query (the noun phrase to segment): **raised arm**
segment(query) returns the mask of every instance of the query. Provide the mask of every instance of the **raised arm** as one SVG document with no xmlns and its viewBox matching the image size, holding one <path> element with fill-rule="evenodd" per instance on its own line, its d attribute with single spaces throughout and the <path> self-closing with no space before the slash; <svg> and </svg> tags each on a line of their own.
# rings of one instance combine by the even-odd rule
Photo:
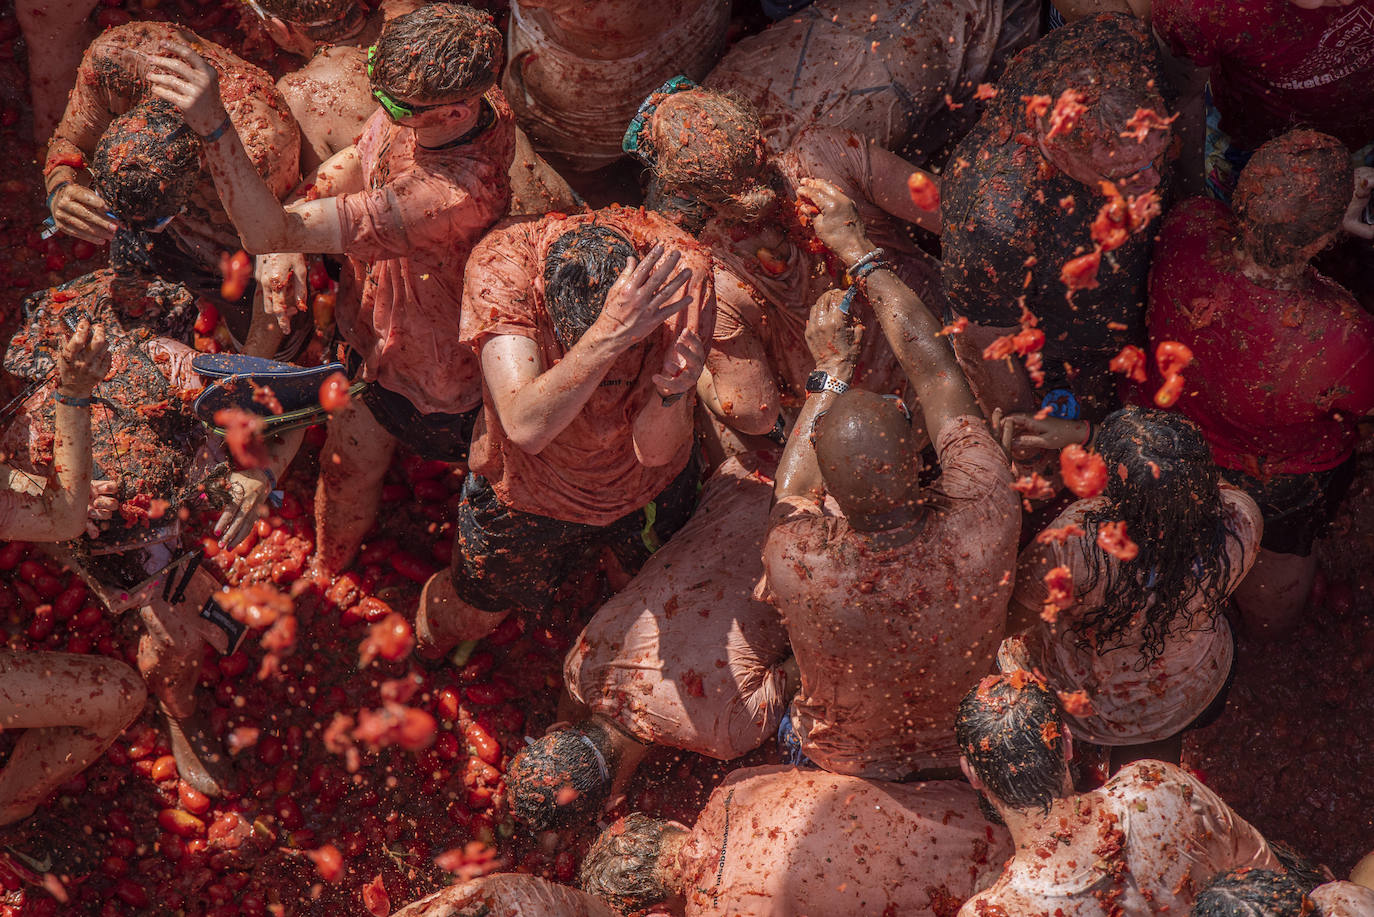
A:
<svg viewBox="0 0 1374 917">
<path fill-rule="evenodd" d="M 85 531 L 91 491 L 91 394 L 110 369 L 110 359 L 103 331 L 83 319 L 58 354 L 58 385 L 54 395 L 56 400 L 53 475 L 41 494 L 23 494 L 11 491 L 8 495 L 9 513 L 0 535 L 5 539 L 50 542 L 77 538 Z"/>
<path fill-rule="evenodd" d="M 865 276 L 866 293 L 892 349 L 916 391 L 931 439 L 936 441 L 945 423 L 961 415 L 981 416 L 981 411 L 949 344 L 939 335 L 942 325 L 919 298 L 893 271 L 883 264 Z M 867 237 L 854 204 L 827 181 L 804 180 L 799 195 L 815 209 L 814 226 L 819 238 L 848 265 L 853 265 L 875 247 Z"/>
<path fill-rule="evenodd" d="M 687 268 L 673 273 L 680 256 L 675 252 L 665 257 L 661 245 L 651 250 L 641 263 L 631 258 L 608 294 L 599 317 L 554 367 L 543 367 L 536 341 L 519 335 L 497 335 L 481 345 L 480 353 L 484 382 L 505 433 L 518 448 L 537 455 L 574 420 L 619 354 L 653 334 L 666 319 L 686 308 L 691 298 L 686 292 L 675 300 L 675 295 L 686 287 L 692 276 Z"/>
</svg>

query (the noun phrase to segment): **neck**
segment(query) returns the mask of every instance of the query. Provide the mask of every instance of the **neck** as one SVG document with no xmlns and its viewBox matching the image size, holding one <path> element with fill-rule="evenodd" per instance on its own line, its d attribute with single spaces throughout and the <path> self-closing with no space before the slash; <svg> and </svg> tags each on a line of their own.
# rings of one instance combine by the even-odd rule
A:
<svg viewBox="0 0 1374 917">
<path fill-rule="evenodd" d="M 467 114 L 457 119 L 445 119 L 442 124 L 429 127 L 421 127 L 413 128 L 416 136 L 416 142 L 422 147 L 437 148 L 458 139 L 473 129 L 478 123 L 484 110 L 484 105 L 480 99 L 475 104 L 469 105 Z"/>
<path fill-rule="evenodd" d="M 1053 816 L 1058 818 L 1053 805 L 1046 813 L 1034 806 L 1022 809 L 1008 806 L 996 800 L 991 800 L 1011 835 L 1015 848 L 1019 850 L 1041 841 L 1045 837 L 1047 824 Z"/>
<path fill-rule="evenodd" d="M 1260 286 L 1277 290 L 1287 290 L 1296 288 L 1300 285 L 1308 266 L 1306 261 L 1298 260 L 1290 264 L 1275 268 L 1256 262 L 1244 245 L 1240 244 L 1236 250 L 1239 269 L 1245 278 Z"/>
<path fill-rule="evenodd" d="M 686 871 L 682 859 L 683 850 L 690 836 L 689 832 L 672 828 L 664 829 L 658 861 L 658 867 L 664 888 L 679 897 L 685 894 Z"/>
<path fill-rule="evenodd" d="M 640 742 L 612 720 L 599 714 L 593 714 L 590 721 L 600 728 L 607 738 L 610 746 L 607 762 L 612 771 L 611 799 L 620 793 L 648 752 L 648 746 Z"/>
</svg>

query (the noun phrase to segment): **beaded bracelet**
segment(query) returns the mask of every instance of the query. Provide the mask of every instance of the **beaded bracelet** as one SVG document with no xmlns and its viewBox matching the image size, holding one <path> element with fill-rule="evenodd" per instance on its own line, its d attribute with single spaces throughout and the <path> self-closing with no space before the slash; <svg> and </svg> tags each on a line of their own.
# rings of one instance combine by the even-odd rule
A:
<svg viewBox="0 0 1374 917">
<path fill-rule="evenodd" d="M 883 249 L 876 248 L 863 256 L 846 270 L 852 282 L 843 296 L 839 307 L 842 313 L 848 315 L 859 290 L 858 283 L 874 271 L 881 269 L 890 269 L 889 265 L 882 259 L 885 253 Z"/>
</svg>

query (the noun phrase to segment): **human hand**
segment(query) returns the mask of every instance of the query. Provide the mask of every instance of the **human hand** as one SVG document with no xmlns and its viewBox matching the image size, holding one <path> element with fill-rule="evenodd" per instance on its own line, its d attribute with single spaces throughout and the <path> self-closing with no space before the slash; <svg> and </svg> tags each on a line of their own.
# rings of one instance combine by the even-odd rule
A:
<svg viewBox="0 0 1374 917">
<path fill-rule="evenodd" d="M 118 226 L 117 221 L 110 216 L 108 204 L 99 193 L 74 181 L 61 186 L 52 196 L 50 213 L 57 228 L 68 235 L 98 245 L 107 243 L 112 239 Z"/>
<path fill-rule="evenodd" d="M 98 538 L 101 533 L 100 523 L 112 518 L 119 505 L 117 497 L 118 483 L 112 480 L 92 480 L 90 488 L 90 497 L 88 505 L 87 534 L 92 538 Z"/>
<path fill-rule="evenodd" d="M 1023 456 L 1036 450 L 1056 452 L 1070 445 L 1081 445 L 1090 433 L 1091 427 L 1086 421 L 1070 420 L 1052 417 L 1037 418 L 1035 414 L 1015 413 L 1005 415 L 998 409 L 993 411 L 992 424 L 994 432 L 1000 435 L 1004 448 L 1015 456 Z"/>
<path fill-rule="evenodd" d="M 851 323 L 848 315 L 842 311 L 840 305 L 844 294 L 838 290 L 828 290 L 820 295 L 811 310 L 805 330 L 806 343 L 816 363 L 816 367 L 846 382 L 850 380 L 859 355 L 862 328 Z"/>
<path fill-rule="evenodd" d="M 270 496 L 272 488 L 268 475 L 261 469 L 233 471 L 230 475 L 228 489 L 232 502 L 223 512 L 215 524 L 213 532 L 222 548 L 231 549 L 238 545 L 252 530 L 258 518 L 258 511 L 263 502 Z"/>
<path fill-rule="evenodd" d="M 1374 188 L 1374 168 L 1360 167 L 1355 170 L 1353 195 L 1343 220 L 1342 227 L 1347 233 L 1366 240 L 1374 241 L 1374 224 L 1365 221 L 1365 215 L 1370 205 L 1371 192 Z"/>
<path fill-rule="evenodd" d="M 295 314 L 305 310 L 307 301 L 307 268 L 305 255 L 296 253 L 275 253 L 258 256 L 255 263 L 254 275 L 263 294 L 264 309 L 270 317 L 274 318 L 282 333 L 290 333 L 292 318 Z"/>
<path fill-rule="evenodd" d="M 695 387 L 704 367 L 706 356 L 706 349 L 698 335 L 689 330 L 683 330 L 665 356 L 661 372 L 654 374 L 651 380 L 662 399 L 675 399 Z"/>
<path fill-rule="evenodd" d="M 868 239 L 856 206 L 837 186 L 827 181 L 816 179 L 803 179 L 798 190 L 799 201 L 811 217 L 813 227 L 819 239 L 849 266 L 875 247 Z"/>
<path fill-rule="evenodd" d="M 228 117 L 220 96 L 218 73 L 189 45 L 183 41 L 173 40 L 160 44 L 161 55 L 147 55 L 153 67 L 146 77 L 155 95 L 171 103 L 180 109 L 188 126 L 203 137 L 215 131 Z"/>
<path fill-rule="evenodd" d="M 107 343 L 103 329 L 99 327 L 92 328 L 89 319 L 83 318 L 59 351 L 57 358 L 59 383 L 57 391 L 64 396 L 75 398 L 89 397 L 94 388 L 103 380 L 110 370 L 111 361 Z"/>
<path fill-rule="evenodd" d="M 644 340 L 669 318 L 686 308 L 692 298 L 685 288 L 692 278 L 692 271 L 685 268 L 673 273 L 682 255 L 676 251 L 664 256 L 664 247 L 660 242 L 640 262 L 632 256 L 608 293 L 604 307 L 592 327 L 623 349 Z M 672 299 L 679 290 L 683 291 L 680 297 Z"/>
</svg>

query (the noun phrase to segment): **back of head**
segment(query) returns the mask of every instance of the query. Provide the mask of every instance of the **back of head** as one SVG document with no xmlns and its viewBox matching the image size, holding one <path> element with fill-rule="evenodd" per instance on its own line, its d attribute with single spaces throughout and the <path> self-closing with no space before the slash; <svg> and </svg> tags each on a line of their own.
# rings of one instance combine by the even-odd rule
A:
<svg viewBox="0 0 1374 917">
<path fill-rule="evenodd" d="M 1326 235 L 1339 229 L 1351 195 L 1353 173 L 1348 151 L 1338 139 L 1312 130 L 1296 130 L 1261 145 L 1240 174 L 1233 200 L 1246 250 L 1257 263 L 1274 269 L 1309 259 L 1316 251 L 1311 249 Z"/>
<path fill-rule="evenodd" d="M 1286 874 L 1265 869 L 1239 868 L 1220 874 L 1199 893 L 1190 912 L 1190 917 L 1306 917 L 1317 913 L 1316 907 L 1297 884 Z"/>
<path fill-rule="evenodd" d="M 851 389 L 835 398 L 830 408 L 814 424 L 814 442 L 817 459 L 826 488 L 848 516 L 880 514 L 909 506 L 919 498 L 920 455 L 910 421 L 894 402 L 879 395 L 859 389 Z"/>
<path fill-rule="evenodd" d="M 1162 653 L 1165 639 L 1177 627 L 1189 625 L 1195 597 L 1202 592 L 1207 612 L 1216 613 L 1230 583 L 1230 567 L 1218 473 L 1207 442 L 1198 427 L 1180 413 L 1132 407 L 1113 412 L 1100 426 L 1095 446 L 1108 469 L 1104 503 L 1084 514 L 1085 558 L 1090 574 L 1087 589 L 1105 577 L 1105 597 L 1098 607 L 1086 610 L 1073 624 L 1078 633 L 1092 632 L 1099 646 L 1111 646 L 1133 627 L 1141 609 L 1146 609 L 1142 638 L 1144 655 L 1150 660 Z M 1110 565 L 1096 546 L 1095 537 L 1100 524 L 1121 521 L 1140 551 L 1134 560 Z"/>
<path fill-rule="evenodd" d="M 258 4 L 270 15 L 302 30 L 312 40 L 321 43 L 328 43 L 341 37 L 356 27 L 360 18 L 367 13 L 358 0 L 257 0 Z"/>
<path fill-rule="evenodd" d="M 675 891 L 664 886 L 659 865 L 665 834 L 683 830 L 672 823 L 633 812 L 603 831 L 593 844 L 582 861 L 579 872 L 579 884 L 583 890 L 603 900 L 620 912 L 629 913 L 645 909 L 672 896 Z"/>
<path fill-rule="evenodd" d="M 529 744 L 513 760 L 506 775 L 507 792 L 513 816 L 534 831 L 584 824 L 595 820 L 605 806 L 611 790 L 614 761 L 610 743 L 599 726 L 586 722 L 547 734 Z"/>
<path fill-rule="evenodd" d="M 462 4 L 432 3 L 386 23 L 376 43 L 371 75 L 372 85 L 396 99 L 419 104 L 435 104 L 468 100 L 479 96 L 495 85 L 501 66 L 503 40 L 488 14 Z"/>
<path fill-rule="evenodd" d="M 1061 797 L 1067 766 L 1062 715 L 1054 697 L 1043 682 L 1028 672 L 1019 671 L 1006 675 L 987 676 L 962 699 L 956 716 L 956 739 L 969 766 L 988 792 L 1006 805 L 1016 808 L 1036 807 L 1047 811 L 1055 799 Z"/>
<path fill-rule="evenodd" d="M 199 137 L 187 127 L 180 113 L 171 103 L 158 99 L 151 99 L 114 118 L 97 144 L 90 165 L 95 187 L 124 224 L 150 224 L 179 212 L 202 177 L 200 158 L 202 143 Z"/>
<path fill-rule="evenodd" d="M 596 320 L 604 306 L 608 293 L 634 252 L 630 239 L 611 227 L 594 223 L 583 223 L 559 236 L 550 247 L 545 258 L 543 277 L 545 303 L 559 339 L 565 348 L 571 348 Z"/>
<path fill-rule="evenodd" d="M 656 194 L 700 200 L 727 209 L 733 217 L 748 222 L 763 214 L 777 197 L 765 183 L 766 150 L 757 114 L 745 103 L 719 91 L 696 88 L 663 98 L 646 129 L 647 143 L 641 139 L 640 154 L 649 162 L 654 176 Z"/>
</svg>

